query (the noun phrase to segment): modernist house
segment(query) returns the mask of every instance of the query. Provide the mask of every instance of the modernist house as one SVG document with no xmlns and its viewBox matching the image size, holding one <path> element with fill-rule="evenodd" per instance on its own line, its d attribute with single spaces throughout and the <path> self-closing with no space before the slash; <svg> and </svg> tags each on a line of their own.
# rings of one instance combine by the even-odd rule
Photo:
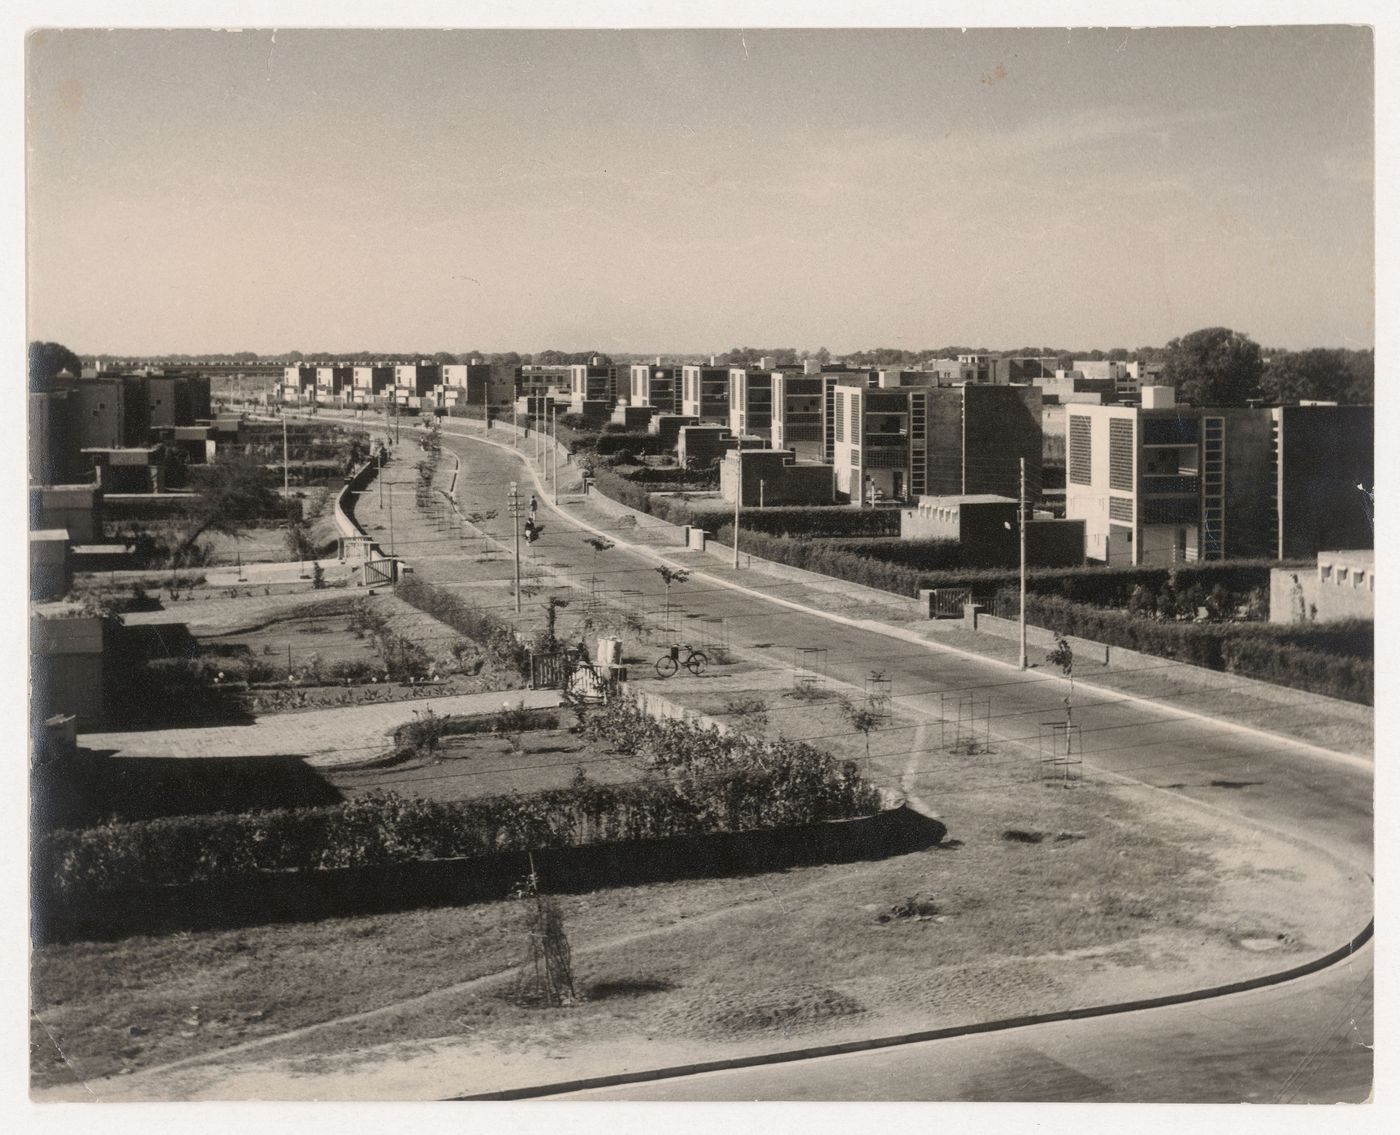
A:
<svg viewBox="0 0 1400 1135">
<path fill-rule="evenodd" d="M 1177 404 L 1171 387 L 1144 386 L 1141 406 L 1074 406 L 1067 408 L 1067 516 L 1085 520 L 1088 557 L 1110 563 L 1154 565 L 1238 557 L 1309 558 L 1331 547 L 1365 548 L 1374 545 L 1367 497 L 1357 486 L 1373 484 L 1373 413 L 1370 407 L 1323 405 L 1246 408 L 1198 408 Z"/>
<path fill-rule="evenodd" d="M 701 423 L 728 425 L 730 368 L 726 366 L 715 365 L 713 361 L 710 365 L 687 364 L 682 366 L 682 414 L 699 419 Z"/>
<path fill-rule="evenodd" d="M 352 368 L 353 401 L 360 404 L 380 401 L 394 386 L 394 367 L 386 365 L 357 365 Z"/>
<path fill-rule="evenodd" d="M 474 358 L 469 364 L 446 364 L 441 367 L 441 381 L 432 391 L 434 402 L 438 407 L 447 408 L 462 406 L 484 407 L 492 401 L 493 387 L 493 367 Z"/>
<path fill-rule="evenodd" d="M 677 365 L 664 365 L 659 356 L 653 364 L 632 364 L 630 368 L 629 403 L 635 407 L 651 407 L 662 413 L 680 413 L 682 406 L 681 390 L 682 384 L 682 368 Z"/>
<path fill-rule="evenodd" d="M 772 431 L 775 375 L 786 372 L 744 367 L 731 367 L 729 371 L 728 412 L 728 427 L 737 435 L 765 436 Z"/>
<path fill-rule="evenodd" d="M 316 385 L 316 367 L 307 365 L 285 366 L 283 373 L 283 380 L 279 389 L 281 401 L 287 403 L 308 403 L 314 400 Z"/>
<path fill-rule="evenodd" d="M 515 369 L 515 398 L 544 396 L 549 395 L 561 397 L 571 390 L 571 366 L 564 364 L 523 364 Z"/>
<path fill-rule="evenodd" d="M 611 405 L 618 397 L 617 366 L 602 363 L 596 356 L 586 364 L 572 364 L 569 368 L 570 379 L 569 388 L 571 402 L 576 405 L 586 401 L 602 401 Z"/>
<path fill-rule="evenodd" d="M 828 418 L 837 491 L 858 505 L 883 500 L 906 500 L 926 495 L 990 493 L 1013 497 L 1020 492 L 1021 460 L 1025 460 L 1026 492 L 1033 501 L 1040 491 L 1042 443 L 1040 391 L 1028 386 L 969 385 L 945 388 L 872 389 L 838 384 L 831 389 L 832 407 Z"/>
</svg>

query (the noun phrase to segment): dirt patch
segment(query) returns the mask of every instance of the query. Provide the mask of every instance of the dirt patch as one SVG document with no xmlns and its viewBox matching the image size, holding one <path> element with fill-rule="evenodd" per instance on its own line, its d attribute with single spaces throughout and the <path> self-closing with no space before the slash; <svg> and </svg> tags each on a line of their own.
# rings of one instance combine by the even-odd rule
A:
<svg viewBox="0 0 1400 1135">
<path fill-rule="evenodd" d="M 742 992 L 716 996 L 711 992 L 688 998 L 657 1020 L 667 1031 L 707 1037 L 729 1037 L 750 1035 L 757 1032 L 771 1032 L 786 1035 L 820 1026 L 836 1019 L 847 1018 L 866 1012 L 865 1006 L 850 996 L 825 986 L 797 984 L 760 992 Z"/>
</svg>

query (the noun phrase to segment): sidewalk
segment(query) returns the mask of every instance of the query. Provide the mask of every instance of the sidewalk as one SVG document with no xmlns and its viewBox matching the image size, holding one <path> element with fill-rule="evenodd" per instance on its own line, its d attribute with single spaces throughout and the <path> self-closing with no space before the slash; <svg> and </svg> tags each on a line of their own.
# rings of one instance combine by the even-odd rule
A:
<svg viewBox="0 0 1400 1135">
<path fill-rule="evenodd" d="M 115 750 L 114 757 L 167 757 L 190 758 L 287 755 L 306 757 L 312 766 L 329 767 L 364 760 L 388 748 L 387 735 L 397 727 L 413 719 L 414 713 L 430 707 L 437 714 L 486 714 L 522 702 L 530 709 L 560 705 L 558 690 L 513 690 L 417 699 L 366 706 L 265 715 L 252 724 L 145 731 L 79 734 L 79 745 L 93 750 Z"/>
</svg>

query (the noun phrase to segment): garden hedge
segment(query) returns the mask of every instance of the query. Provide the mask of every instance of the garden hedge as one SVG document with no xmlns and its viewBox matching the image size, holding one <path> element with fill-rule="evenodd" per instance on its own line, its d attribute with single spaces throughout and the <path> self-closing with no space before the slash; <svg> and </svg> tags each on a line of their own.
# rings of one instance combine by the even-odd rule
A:
<svg viewBox="0 0 1400 1135">
<path fill-rule="evenodd" d="M 1369 657 L 1331 652 L 1318 647 L 1345 645 L 1355 651 L 1361 647 L 1366 633 L 1361 622 L 1334 633 L 1325 627 L 1309 628 L 1253 623 L 1206 623 L 1162 621 L 1121 611 L 1098 609 L 1057 596 L 1027 595 L 1026 613 L 1028 622 L 1067 635 L 1074 636 L 1359 703 L 1373 704 L 1373 662 Z"/>
<path fill-rule="evenodd" d="M 48 833 L 36 841 L 35 865 L 43 888 L 65 905 L 100 900 L 104 893 L 253 878 L 266 874 L 318 871 L 448 859 L 485 859 L 503 852 L 668 838 L 681 835 L 781 828 L 872 814 L 879 809 L 879 794 L 851 765 L 801 742 L 764 742 L 687 722 L 656 722 L 628 703 L 617 706 L 593 728 L 596 736 L 617 738 L 625 751 L 647 761 L 652 773 L 627 784 L 599 784 L 579 775 L 570 787 L 527 795 L 511 794 L 448 802 L 383 795 L 364 796 L 335 806 L 167 818 Z"/>
</svg>

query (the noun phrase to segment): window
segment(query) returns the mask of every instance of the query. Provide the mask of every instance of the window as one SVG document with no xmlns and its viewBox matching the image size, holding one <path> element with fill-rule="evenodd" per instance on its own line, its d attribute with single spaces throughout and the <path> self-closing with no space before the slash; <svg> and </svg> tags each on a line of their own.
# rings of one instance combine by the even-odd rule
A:
<svg viewBox="0 0 1400 1135">
<path fill-rule="evenodd" d="M 1349 569 L 1345 567 L 1338 567 L 1336 575 L 1337 582 L 1339 586 L 1348 582 L 1349 573 Z"/>
<path fill-rule="evenodd" d="M 1319 576 L 1320 580 L 1326 582 L 1331 580 L 1332 574 L 1332 564 L 1324 564 L 1319 566 Z"/>
<path fill-rule="evenodd" d="M 1134 424 L 1130 419 L 1116 418 L 1109 421 L 1109 488 L 1129 491 L 1133 490 L 1133 447 Z"/>
<path fill-rule="evenodd" d="M 1072 484 L 1087 485 L 1092 484 L 1091 421 L 1086 415 L 1069 415 L 1068 478 Z"/>
<path fill-rule="evenodd" d="M 1366 571 L 1358 569 L 1354 574 L 1353 581 L 1353 587 L 1360 588 L 1366 582 Z"/>
</svg>

